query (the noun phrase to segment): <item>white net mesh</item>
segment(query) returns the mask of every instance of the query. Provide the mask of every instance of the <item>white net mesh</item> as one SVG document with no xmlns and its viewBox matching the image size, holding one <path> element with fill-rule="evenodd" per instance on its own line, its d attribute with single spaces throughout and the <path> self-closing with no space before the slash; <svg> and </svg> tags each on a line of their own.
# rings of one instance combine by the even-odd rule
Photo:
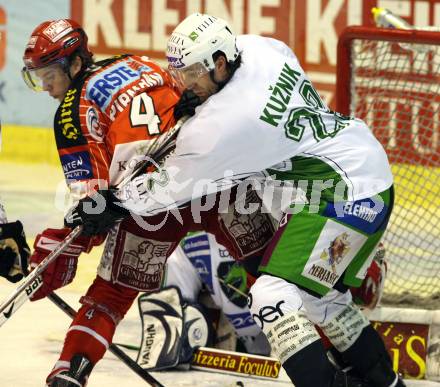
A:
<svg viewBox="0 0 440 387">
<path fill-rule="evenodd" d="M 389 268 L 383 303 L 392 304 L 408 304 L 414 307 L 440 309 L 440 39 L 440 33 L 438 33 L 438 41 L 434 44 L 428 45 L 357 39 L 352 41 L 351 52 L 352 77 L 351 82 L 351 114 L 365 120 L 386 149 L 391 163 L 395 179 L 396 197 L 394 211 L 385 238 Z"/>
</svg>

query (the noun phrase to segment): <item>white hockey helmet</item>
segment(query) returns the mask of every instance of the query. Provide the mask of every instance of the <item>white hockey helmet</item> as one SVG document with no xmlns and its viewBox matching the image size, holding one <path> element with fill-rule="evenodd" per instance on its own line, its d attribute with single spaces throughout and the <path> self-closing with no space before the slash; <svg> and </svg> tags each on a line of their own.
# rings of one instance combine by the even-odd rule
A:
<svg viewBox="0 0 440 387">
<path fill-rule="evenodd" d="M 223 52 L 228 62 L 233 62 L 238 58 L 239 54 L 236 44 L 236 37 L 233 33 L 225 20 L 205 14 L 196 13 L 189 16 L 185 19 L 175 28 L 168 41 L 166 54 L 170 70 L 173 76 L 180 75 L 176 78 L 182 78 L 182 75 L 188 74 L 192 77 L 211 71 L 215 68 L 213 54 L 219 51 Z M 181 70 L 189 70 L 192 69 L 189 73 Z"/>
</svg>

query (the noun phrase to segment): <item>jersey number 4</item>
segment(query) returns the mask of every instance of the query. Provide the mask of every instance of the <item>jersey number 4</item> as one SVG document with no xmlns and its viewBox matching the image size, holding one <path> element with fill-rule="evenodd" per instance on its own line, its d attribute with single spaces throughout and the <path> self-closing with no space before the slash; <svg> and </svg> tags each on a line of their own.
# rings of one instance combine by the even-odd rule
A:
<svg viewBox="0 0 440 387">
<path fill-rule="evenodd" d="M 155 135 L 160 134 L 160 126 L 161 122 L 160 118 L 156 113 L 153 101 L 153 99 L 145 92 L 138 95 L 134 96 L 131 103 L 130 112 L 130 122 L 132 127 L 146 127 L 147 133 L 150 135 Z"/>
</svg>

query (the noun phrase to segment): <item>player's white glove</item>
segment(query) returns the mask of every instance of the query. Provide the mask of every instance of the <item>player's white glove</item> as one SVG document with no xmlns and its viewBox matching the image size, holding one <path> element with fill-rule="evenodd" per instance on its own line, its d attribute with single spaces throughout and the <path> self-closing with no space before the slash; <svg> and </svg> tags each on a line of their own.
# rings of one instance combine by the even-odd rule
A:
<svg viewBox="0 0 440 387">
<path fill-rule="evenodd" d="M 19 282 L 24 276 L 28 275 L 28 262 L 30 254 L 30 250 L 26 240 L 22 224 L 20 221 L 0 224 L 0 276 L 4 277 L 11 282 Z"/>
</svg>

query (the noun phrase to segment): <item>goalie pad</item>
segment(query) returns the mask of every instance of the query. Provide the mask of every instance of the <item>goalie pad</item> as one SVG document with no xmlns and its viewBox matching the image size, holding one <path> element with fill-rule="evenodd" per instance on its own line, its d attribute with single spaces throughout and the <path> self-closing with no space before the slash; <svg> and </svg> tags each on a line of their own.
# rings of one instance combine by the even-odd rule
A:
<svg viewBox="0 0 440 387">
<path fill-rule="evenodd" d="M 142 322 L 142 340 L 137 359 L 138 364 L 147 371 L 161 370 L 174 367 L 179 364 L 190 362 L 196 349 L 201 346 L 206 346 L 212 343 L 212 328 L 207 319 L 204 311 L 200 306 L 183 302 L 180 292 L 177 287 L 171 286 L 157 292 L 141 295 L 138 300 L 140 314 Z"/>
<path fill-rule="evenodd" d="M 179 363 L 189 363 L 192 359 L 193 355 L 197 348 L 202 347 L 211 346 L 213 341 L 213 331 L 212 326 L 208 321 L 206 313 L 200 305 L 194 304 L 185 304 L 184 308 L 184 326 L 181 352 L 179 359 Z"/>
<path fill-rule="evenodd" d="M 169 287 L 154 293 L 142 294 L 138 299 L 139 310 L 142 323 L 142 339 L 137 359 L 137 363 L 143 368 L 149 371 L 169 368 L 177 365 L 182 344 L 183 316 L 183 310 L 180 292 L 176 287 Z"/>
</svg>

